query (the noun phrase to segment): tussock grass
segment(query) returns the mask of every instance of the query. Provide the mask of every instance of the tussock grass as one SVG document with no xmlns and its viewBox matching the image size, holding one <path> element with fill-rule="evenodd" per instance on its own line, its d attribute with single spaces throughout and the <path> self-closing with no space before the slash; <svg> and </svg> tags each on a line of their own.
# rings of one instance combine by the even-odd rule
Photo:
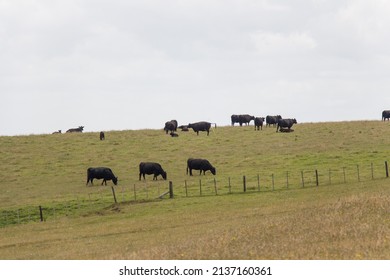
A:
<svg viewBox="0 0 390 280">
<path fill-rule="evenodd" d="M 274 127 L 255 132 L 253 127 L 223 127 L 213 130 L 208 138 L 205 134 L 181 133 L 179 138 L 171 138 L 161 130 L 117 131 L 106 132 L 106 141 L 100 141 L 97 133 L 0 137 L 0 154 L 2 161 L 0 192 L 0 216 L 9 211 L 19 209 L 35 209 L 39 204 L 50 209 L 45 223 L 30 222 L 26 224 L 5 225 L 0 230 L 0 257 L 7 259 L 249 259 L 389 259 L 389 187 L 384 171 L 384 162 L 389 155 L 388 123 L 363 121 L 355 122 L 298 124 L 294 133 L 276 133 Z M 138 182 L 138 165 L 140 161 L 158 161 L 168 173 L 168 180 L 174 181 L 175 199 L 154 200 L 156 196 L 167 189 L 168 182 L 161 180 L 153 183 L 150 175 L 145 182 Z M 114 206 L 110 186 L 86 186 L 86 169 L 90 166 L 109 166 L 119 178 L 119 185 L 115 187 L 120 204 Z M 213 175 L 188 177 L 185 173 L 187 157 L 205 157 L 217 168 L 216 180 L 218 192 L 215 196 Z M 242 193 L 242 175 L 248 178 L 248 193 Z M 132 200 L 134 184 L 140 190 L 137 201 Z M 316 187 L 313 172 L 319 170 L 320 187 Z M 190 198 L 185 196 L 184 181 L 189 185 Z M 199 195 L 199 179 L 202 179 L 203 197 Z M 301 184 L 301 172 L 305 173 L 305 189 Z M 289 186 L 286 185 L 286 172 L 289 172 Z M 228 188 L 229 177 L 232 187 L 232 194 Z M 374 180 L 372 180 L 371 163 L 374 168 Z M 273 173 L 275 189 L 270 184 Z M 359 164 L 360 182 L 356 178 Z M 343 175 L 344 169 L 347 177 L 345 184 Z M 257 185 L 260 176 L 260 193 Z M 333 177 L 329 181 L 329 169 Z"/>
</svg>

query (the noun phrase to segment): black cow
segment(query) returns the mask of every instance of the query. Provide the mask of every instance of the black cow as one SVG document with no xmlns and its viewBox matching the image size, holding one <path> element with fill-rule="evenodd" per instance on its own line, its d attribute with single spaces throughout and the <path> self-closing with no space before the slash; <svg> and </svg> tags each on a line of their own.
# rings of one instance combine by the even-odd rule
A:
<svg viewBox="0 0 390 280">
<path fill-rule="evenodd" d="M 243 114 L 245 115 L 239 115 L 239 122 L 240 126 L 244 125 L 242 124 L 249 125 L 250 121 L 255 119 L 255 117 L 247 114 Z"/>
<path fill-rule="evenodd" d="M 139 180 L 141 180 L 141 177 L 142 175 L 145 181 L 145 174 L 149 175 L 153 174 L 154 175 L 153 180 L 157 180 L 157 176 L 161 175 L 165 181 L 167 178 L 167 173 L 164 171 L 159 163 L 151 162 L 141 162 L 139 165 Z"/>
<path fill-rule="evenodd" d="M 197 159 L 189 158 L 187 161 L 187 174 L 190 173 L 190 176 L 192 176 L 192 169 L 199 170 L 200 170 L 200 175 L 202 174 L 202 170 L 203 172 L 204 176 L 206 171 L 211 171 L 211 172 L 214 176 L 216 173 L 216 169 L 212 166 L 208 160 L 204 159 Z"/>
<path fill-rule="evenodd" d="M 271 126 L 272 123 L 273 126 L 277 125 L 278 121 L 283 118 L 279 115 L 273 116 L 268 115 L 267 117 L 266 115 L 266 126 Z"/>
<path fill-rule="evenodd" d="M 231 124 L 233 127 L 235 123 L 239 123 L 239 115 L 231 115 Z"/>
<path fill-rule="evenodd" d="M 278 132 L 279 128 L 288 128 L 289 131 L 293 125 L 293 124 L 297 124 L 297 123 L 296 119 L 279 119 L 278 121 L 277 128 L 276 132 Z"/>
<path fill-rule="evenodd" d="M 93 179 L 103 179 L 102 186 L 104 182 L 105 184 L 106 186 L 107 184 L 106 180 L 112 180 L 115 185 L 117 185 L 118 179 L 118 177 L 115 177 L 115 176 L 110 168 L 104 167 L 91 168 L 93 167 L 87 169 L 87 182 L 86 184 L 87 186 L 90 181 L 93 186 Z"/>
<path fill-rule="evenodd" d="M 164 128 L 164 132 L 165 130 L 167 135 L 169 131 L 172 132 L 176 131 L 178 126 L 178 124 L 176 120 L 172 120 L 167 122 L 166 121 Z"/>
<path fill-rule="evenodd" d="M 177 133 L 173 132 L 170 133 L 171 137 L 179 137 L 179 135 Z"/>
<path fill-rule="evenodd" d="M 66 132 L 69 133 L 79 132 L 83 132 L 84 126 L 80 126 L 77 128 L 72 128 L 67 130 Z"/>
<path fill-rule="evenodd" d="M 382 113 L 382 121 L 386 121 L 387 120 L 385 119 L 390 120 L 390 110 L 384 110 Z"/>
<path fill-rule="evenodd" d="M 187 125 L 188 128 L 192 128 L 195 133 L 196 131 L 197 135 L 199 135 L 199 131 L 207 131 L 207 135 L 209 135 L 209 132 L 211 127 L 211 123 L 202 121 L 204 122 L 191 123 Z"/>
<path fill-rule="evenodd" d="M 105 135 L 103 131 L 101 131 L 100 134 L 100 140 L 104 140 L 105 139 Z"/>
<path fill-rule="evenodd" d="M 262 129 L 265 118 L 261 117 L 257 117 L 254 119 L 255 129 L 256 130 L 260 130 L 260 127 L 262 131 Z"/>
</svg>

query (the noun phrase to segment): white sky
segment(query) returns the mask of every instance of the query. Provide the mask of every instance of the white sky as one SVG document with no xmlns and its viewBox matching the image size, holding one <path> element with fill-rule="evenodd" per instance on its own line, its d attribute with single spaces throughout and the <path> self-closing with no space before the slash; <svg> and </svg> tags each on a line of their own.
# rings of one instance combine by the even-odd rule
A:
<svg viewBox="0 0 390 280">
<path fill-rule="evenodd" d="M 381 120 L 381 111 L 390 107 L 390 1 L 384 0 L 194 0 L 143 0 L 135 1 L 60 0 L 0 0 L 0 135 L 11 135 L 49 133 L 83 125 L 86 131 L 162 128 L 166 120 L 177 119 L 180 125 L 198 121 L 215 122 L 219 125 L 228 125 L 232 114 L 248 114 L 259 116 L 280 114 L 284 117 L 294 117 L 299 122 L 358 120 Z"/>
</svg>

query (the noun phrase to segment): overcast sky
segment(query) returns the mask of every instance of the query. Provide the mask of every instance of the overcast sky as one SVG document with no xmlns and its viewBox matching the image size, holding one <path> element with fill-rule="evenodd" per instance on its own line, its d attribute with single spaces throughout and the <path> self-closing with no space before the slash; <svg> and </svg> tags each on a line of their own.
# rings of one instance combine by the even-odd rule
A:
<svg viewBox="0 0 390 280">
<path fill-rule="evenodd" d="M 83 125 L 86 131 L 162 128 L 166 120 L 177 119 L 180 125 L 203 120 L 228 126 L 232 114 L 248 114 L 259 116 L 280 114 L 286 118 L 294 117 L 300 122 L 359 120 L 380 120 L 382 110 L 390 108 L 390 1 L 382 0 L 204 0 L 175 1 L 171 0 L 108 1 L 100 0 L 34 1 L 0 0 L 0 135 L 11 135 L 49 133 Z"/>
</svg>

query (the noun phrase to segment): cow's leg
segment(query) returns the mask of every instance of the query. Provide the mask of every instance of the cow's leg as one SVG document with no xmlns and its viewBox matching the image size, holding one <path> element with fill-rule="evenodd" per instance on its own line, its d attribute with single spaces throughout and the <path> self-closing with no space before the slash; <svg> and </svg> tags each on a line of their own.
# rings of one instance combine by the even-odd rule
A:
<svg viewBox="0 0 390 280">
<path fill-rule="evenodd" d="M 139 173 L 139 181 L 141 181 L 141 175 L 143 174 Z"/>
</svg>

